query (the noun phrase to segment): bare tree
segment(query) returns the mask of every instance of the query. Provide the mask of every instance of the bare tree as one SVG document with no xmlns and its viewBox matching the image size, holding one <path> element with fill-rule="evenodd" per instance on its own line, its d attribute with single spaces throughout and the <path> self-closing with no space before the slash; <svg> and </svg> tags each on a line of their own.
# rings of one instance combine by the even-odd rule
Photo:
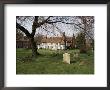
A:
<svg viewBox="0 0 110 90">
<path fill-rule="evenodd" d="M 90 29 L 86 28 L 91 26 L 88 26 L 92 23 L 89 24 L 88 23 L 89 19 L 87 18 L 92 18 L 90 17 L 85 18 L 87 17 L 83 16 L 85 17 L 80 17 L 70 16 L 72 17 L 68 16 L 44 16 L 46 17 L 40 16 L 31 16 L 33 17 L 27 16 L 17 16 L 16 19 L 16 28 L 22 30 L 20 31 L 24 32 L 27 37 L 28 37 L 31 42 L 32 48 L 32 56 L 35 57 L 40 53 L 37 52 L 37 48 L 36 44 L 35 39 L 34 39 L 36 31 L 38 28 L 42 28 L 44 30 L 49 32 L 47 26 L 50 25 L 54 27 L 56 24 L 61 23 L 66 24 L 67 26 L 67 24 L 76 26 L 76 27 L 81 28 L 77 30 L 83 30 L 85 31 L 85 35 L 86 33 L 91 39 L 91 37 L 88 33 L 87 31 Z M 31 21 L 32 23 L 32 29 L 31 27 L 32 32 L 29 32 L 29 30 L 25 28 L 25 23 L 29 23 Z M 75 21 L 75 17 L 76 19 L 80 19 L 80 23 Z M 65 34 L 60 31 L 64 37 L 65 37 Z M 27 21 L 24 23 L 22 22 Z M 92 20 L 90 21 L 92 22 Z M 93 19 L 94 21 L 94 18 Z M 86 21 L 88 22 L 85 22 Z M 64 40 L 65 42 L 65 39 Z"/>
<path fill-rule="evenodd" d="M 31 45 L 32 45 L 32 55 L 33 57 L 36 57 L 39 53 L 37 52 L 37 46 L 36 46 L 36 43 L 34 39 L 34 36 L 37 28 L 39 28 L 42 25 L 47 22 L 50 17 L 50 16 L 44 20 L 40 22 L 39 20 L 39 16 L 36 16 L 34 17 L 33 24 L 32 24 L 32 32 L 31 33 L 25 28 L 16 21 L 16 28 L 21 30 L 21 31 L 24 32 L 31 42 Z M 22 17 L 17 17 L 17 19 L 21 20 L 22 23 L 22 20 L 25 20 L 27 17 L 25 17 L 24 19 L 21 20 Z"/>
<path fill-rule="evenodd" d="M 47 23 L 47 24 L 51 24 L 52 26 L 53 23 L 62 22 L 63 18 L 62 20 L 62 17 L 57 17 L 59 16 L 54 17 L 51 19 L 49 18 L 53 16 L 51 16 L 45 17 L 45 18 L 41 16 L 35 16 L 32 18 L 31 19 L 33 24 L 32 25 L 32 32 L 31 33 L 25 28 L 25 24 L 23 27 L 24 22 L 23 24 L 23 21 L 28 21 L 29 16 L 24 16 L 26 17 L 22 16 L 17 16 L 16 19 L 16 28 L 21 30 L 21 31 L 25 33 L 25 34 L 29 39 L 31 41 L 32 49 L 32 56 L 35 57 L 40 53 L 37 52 L 37 48 L 36 43 L 34 39 L 35 33 L 36 33 L 36 29 L 41 27 Z M 41 28 L 44 29 L 46 29 L 46 27 Z"/>
<path fill-rule="evenodd" d="M 79 29 L 79 32 L 83 34 L 83 39 L 84 37 L 83 42 L 83 44 L 81 48 L 80 49 L 81 53 L 82 51 L 87 52 L 87 51 L 89 47 L 86 45 L 89 43 L 91 42 L 89 41 L 94 42 L 94 16 L 78 16 L 76 17 L 77 19 L 77 24 L 75 24 L 75 27 L 78 31 Z M 87 42 L 88 41 L 90 42 Z M 93 45 L 92 44 L 92 46 L 93 46 Z"/>
</svg>

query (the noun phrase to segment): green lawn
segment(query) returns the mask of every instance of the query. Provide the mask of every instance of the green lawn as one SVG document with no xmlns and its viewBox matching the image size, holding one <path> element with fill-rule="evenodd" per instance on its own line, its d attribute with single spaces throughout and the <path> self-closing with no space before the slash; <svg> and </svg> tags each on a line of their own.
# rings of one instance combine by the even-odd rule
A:
<svg viewBox="0 0 110 90">
<path fill-rule="evenodd" d="M 77 50 L 65 50 L 67 51 L 60 50 L 56 51 L 48 50 L 41 49 L 37 51 L 41 54 L 36 58 L 32 59 L 31 56 L 31 49 L 17 49 L 16 52 L 16 73 L 19 74 L 94 74 L 94 56 L 92 52 L 88 52 L 87 54 L 81 54 L 80 53 L 79 58 L 74 58 L 73 55 L 74 51 L 79 51 Z M 67 52 L 70 54 L 71 58 L 71 64 L 67 64 L 61 61 L 63 61 L 63 53 L 64 53 Z"/>
</svg>

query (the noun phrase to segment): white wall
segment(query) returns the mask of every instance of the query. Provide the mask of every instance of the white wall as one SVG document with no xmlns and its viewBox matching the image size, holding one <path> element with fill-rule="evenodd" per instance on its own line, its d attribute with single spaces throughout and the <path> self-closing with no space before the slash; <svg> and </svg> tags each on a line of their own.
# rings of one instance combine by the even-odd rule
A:
<svg viewBox="0 0 110 90">
<path fill-rule="evenodd" d="M 39 50 L 41 48 L 54 50 L 60 49 L 64 49 L 65 48 L 64 45 L 60 45 L 60 43 L 56 44 L 57 43 L 42 43 L 39 45 L 37 45 Z"/>
</svg>

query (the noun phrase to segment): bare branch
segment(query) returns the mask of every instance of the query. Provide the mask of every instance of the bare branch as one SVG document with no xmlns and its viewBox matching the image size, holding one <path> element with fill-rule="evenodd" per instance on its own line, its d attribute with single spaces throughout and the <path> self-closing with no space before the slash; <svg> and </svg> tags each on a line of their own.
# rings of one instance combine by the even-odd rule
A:
<svg viewBox="0 0 110 90">
<path fill-rule="evenodd" d="M 34 37 L 36 30 L 37 27 L 39 26 L 38 19 L 39 16 L 35 16 L 35 18 L 33 22 L 32 29 L 32 33 L 30 34 Z"/>
<path fill-rule="evenodd" d="M 39 22 L 39 27 L 45 23 L 48 22 L 49 18 L 53 16 L 49 16 L 48 18 L 40 23 Z"/>
<path fill-rule="evenodd" d="M 16 28 L 19 29 L 26 34 L 27 37 L 31 37 L 31 35 L 28 31 L 27 29 L 26 29 L 22 26 L 16 22 Z"/>
<path fill-rule="evenodd" d="M 36 30 L 36 28 L 40 27 L 42 25 L 48 21 L 48 19 L 52 16 L 50 16 L 45 20 L 40 23 L 38 23 L 38 17 L 40 16 L 35 16 L 35 17 L 32 27 L 32 31 L 31 35 L 34 37 Z"/>
<path fill-rule="evenodd" d="M 60 22 L 63 23 L 68 24 L 72 24 L 77 26 L 83 30 L 86 30 L 84 28 L 80 26 L 80 24 L 73 23 L 69 23 L 60 21 L 56 21 L 54 22 L 47 22 L 45 23 L 51 24 Z M 86 35 L 88 35 L 92 40 L 93 38 L 86 32 L 85 31 Z M 57 28 L 58 30 L 58 27 Z"/>
</svg>

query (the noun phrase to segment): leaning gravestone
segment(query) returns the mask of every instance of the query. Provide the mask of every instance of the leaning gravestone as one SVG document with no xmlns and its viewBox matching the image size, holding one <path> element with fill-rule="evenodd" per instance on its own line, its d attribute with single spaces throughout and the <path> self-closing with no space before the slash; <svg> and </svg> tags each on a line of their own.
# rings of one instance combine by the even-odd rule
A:
<svg viewBox="0 0 110 90">
<path fill-rule="evenodd" d="M 64 54 L 63 55 L 63 62 L 66 63 L 70 64 L 70 54 L 66 53 Z"/>
</svg>

